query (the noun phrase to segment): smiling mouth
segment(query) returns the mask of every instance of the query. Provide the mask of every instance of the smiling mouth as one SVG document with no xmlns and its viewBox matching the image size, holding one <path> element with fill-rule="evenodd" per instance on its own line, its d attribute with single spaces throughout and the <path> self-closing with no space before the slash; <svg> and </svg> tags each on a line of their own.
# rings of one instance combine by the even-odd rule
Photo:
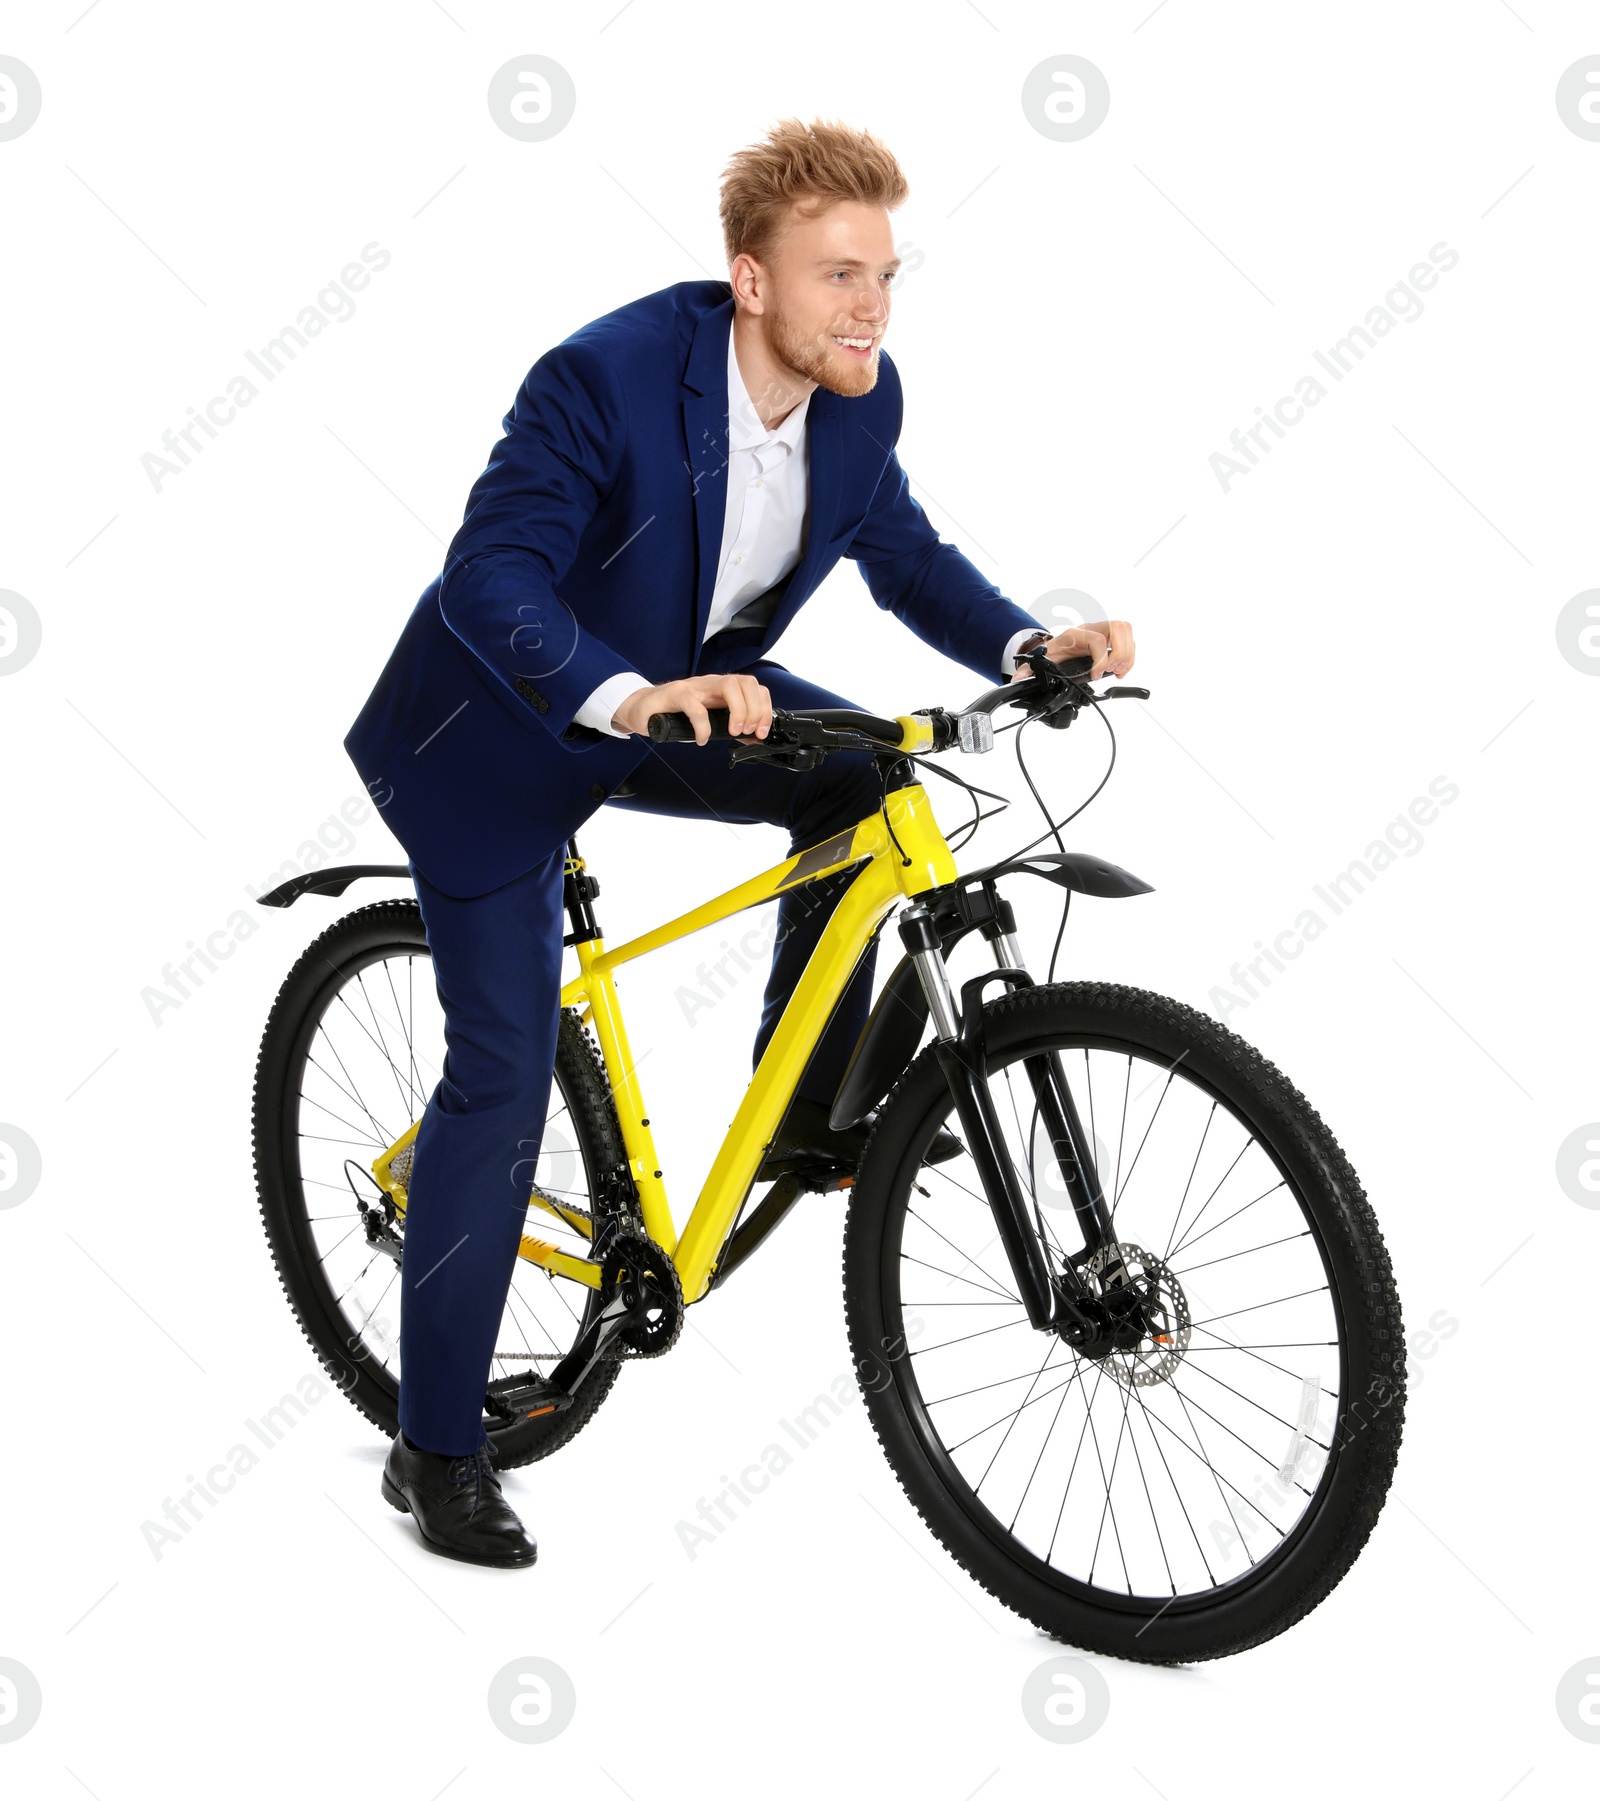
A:
<svg viewBox="0 0 1600 1801">
<path fill-rule="evenodd" d="M 876 340 L 876 334 L 850 337 L 830 334 L 832 342 L 848 355 L 864 360 L 871 356 Z"/>
</svg>

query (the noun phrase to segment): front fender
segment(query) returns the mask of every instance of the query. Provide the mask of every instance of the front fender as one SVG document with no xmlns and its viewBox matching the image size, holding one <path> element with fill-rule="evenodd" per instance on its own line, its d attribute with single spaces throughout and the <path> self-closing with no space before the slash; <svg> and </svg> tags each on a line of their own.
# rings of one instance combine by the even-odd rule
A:
<svg viewBox="0 0 1600 1801">
<path fill-rule="evenodd" d="M 861 1120 L 886 1094 L 917 1053 L 928 1018 L 927 1001 L 909 955 L 899 962 L 879 995 L 851 1055 L 832 1107 L 829 1120 L 835 1130 L 843 1130 Z M 963 918 L 960 891 L 1018 873 L 1037 875 L 1065 889 L 1104 898 L 1122 898 L 1153 891 L 1151 885 L 1116 865 L 1085 852 L 1041 852 L 999 862 L 920 896 L 932 913 L 944 955 L 979 923 Z"/>
</svg>

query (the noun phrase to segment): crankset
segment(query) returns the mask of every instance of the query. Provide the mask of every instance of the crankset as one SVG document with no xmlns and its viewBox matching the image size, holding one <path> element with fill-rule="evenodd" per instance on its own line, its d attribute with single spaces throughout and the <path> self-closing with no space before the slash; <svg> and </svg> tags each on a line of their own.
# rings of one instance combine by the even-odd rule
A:
<svg viewBox="0 0 1600 1801">
<path fill-rule="evenodd" d="M 683 1326 L 685 1304 L 680 1278 L 670 1258 L 651 1238 L 627 1229 L 613 1235 L 603 1261 L 601 1296 L 620 1298 L 625 1310 L 625 1321 L 608 1342 L 614 1355 L 650 1358 L 664 1354 L 677 1341 Z"/>
<path fill-rule="evenodd" d="M 568 1353 L 546 1376 L 530 1370 L 491 1382 L 484 1397 L 487 1410 L 508 1423 L 563 1412 L 573 1404 L 583 1380 L 602 1356 L 649 1358 L 665 1354 L 681 1335 L 686 1303 L 677 1271 L 669 1256 L 647 1235 L 617 1223 L 606 1238 L 597 1306 L 590 1314 Z"/>
</svg>

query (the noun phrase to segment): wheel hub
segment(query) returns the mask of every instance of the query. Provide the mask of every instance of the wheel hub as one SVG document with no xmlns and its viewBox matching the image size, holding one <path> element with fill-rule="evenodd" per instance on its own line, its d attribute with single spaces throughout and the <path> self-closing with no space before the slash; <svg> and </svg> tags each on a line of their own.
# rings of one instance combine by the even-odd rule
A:
<svg viewBox="0 0 1600 1801">
<path fill-rule="evenodd" d="M 1164 1260 L 1135 1244 L 1126 1242 L 1096 1249 L 1083 1266 L 1116 1324 L 1098 1355 L 1107 1373 L 1124 1386 L 1147 1387 L 1173 1379 L 1192 1338 L 1191 1317 L 1183 1287 Z"/>
</svg>

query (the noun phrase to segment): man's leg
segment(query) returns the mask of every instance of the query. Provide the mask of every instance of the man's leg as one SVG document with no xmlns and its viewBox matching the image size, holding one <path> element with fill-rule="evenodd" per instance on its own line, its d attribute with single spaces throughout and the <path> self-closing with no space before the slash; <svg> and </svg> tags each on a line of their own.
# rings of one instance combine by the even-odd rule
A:
<svg viewBox="0 0 1600 1801">
<path fill-rule="evenodd" d="M 412 867 L 444 1017 L 447 1046 L 442 1074 L 421 1120 L 408 1194 L 402 1277 L 400 1423 L 406 1439 L 428 1451 L 451 1456 L 472 1454 L 485 1439 L 481 1413 L 497 1337 L 526 1216 L 531 1172 L 545 1123 L 555 1055 L 563 930 L 563 846 L 526 874 L 486 895 L 464 900 L 448 897 Z"/>
<path fill-rule="evenodd" d="M 762 823 L 781 827 L 789 833 L 789 855 L 822 841 L 878 809 L 883 793 L 873 759 L 861 752 L 832 753 L 815 771 L 796 772 L 753 761 L 728 767 L 728 743 L 657 745 L 627 779 L 635 794 L 609 803 L 613 807 L 743 824 Z M 752 1069 L 758 1064 L 803 971 L 843 893 L 859 871 L 849 870 L 790 891 L 779 903 L 772 964 L 752 1056 Z M 796 1091 L 802 1098 L 830 1106 L 870 1008 L 876 946 L 870 944 L 819 1043 Z M 857 705 L 764 659 L 745 668 L 772 693 L 774 705 L 790 709 Z"/>
</svg>

